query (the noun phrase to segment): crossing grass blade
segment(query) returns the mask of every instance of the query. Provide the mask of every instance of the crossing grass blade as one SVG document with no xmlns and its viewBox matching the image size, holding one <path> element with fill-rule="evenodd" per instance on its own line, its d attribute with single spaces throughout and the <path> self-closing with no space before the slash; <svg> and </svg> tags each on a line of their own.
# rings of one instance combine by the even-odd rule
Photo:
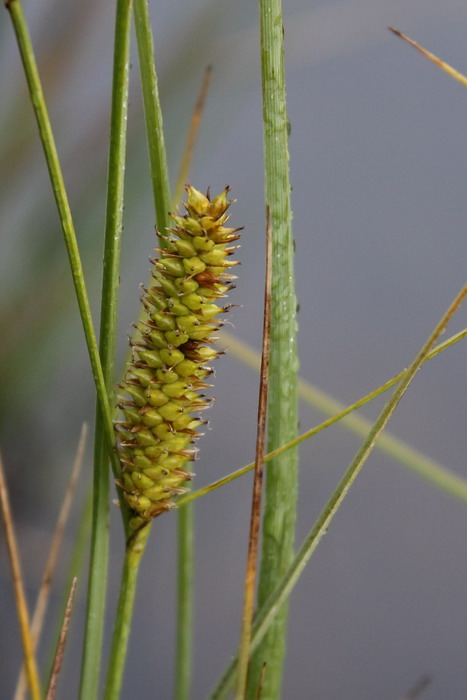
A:
<svg viewBox="0 0 467 700">
<path fill-rule="evenodd" d="M 255 618 L 253 634 L 251 645 L 252 651 L 258 647 L 290 594 L 337 512 L 374 447 L 377 440 L 418 371 L 425 361 L 431 349 L 467 296 L 467 285 L 465 285 L 455 298 L 409 367 L 405 375 L 384 407 L 325 507 L 307 536 L 287 571 L 276 586 L 268 599 L 258 612 Z M 238 655 L 236 655 L 210 696 L 211 700 L 222 700 L 227 697 L 235 681 L 238 668 Z"/>
</svg>

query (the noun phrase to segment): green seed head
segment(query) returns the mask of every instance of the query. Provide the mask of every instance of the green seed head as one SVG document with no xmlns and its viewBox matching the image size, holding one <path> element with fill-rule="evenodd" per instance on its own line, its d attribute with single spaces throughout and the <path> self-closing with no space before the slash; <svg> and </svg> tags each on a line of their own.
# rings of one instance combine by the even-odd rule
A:
<svg viewBox="0 0 467 700">
<path fill-rule="evenodd" d="M 199 417 L 199 412 L 211 404 L 202 392 L 208 385 L 204 382 L 212 371 L 208 365 L 221 353 L 210 345 L 216 332 L 222 324 L 216 316 L 227 309 L 217 301 L 225 297 L 235 276 L 228 274 L 228 268 L 235 264 L 227 259 L 233 249 L 227 246 L 238 238 L 238 229 L 224 228 L 229 205 L 228 188 L 212 200 L 192 187 L 187 185 L 186 215 L 170 214 L 174 223 L 166 240 L 167 248 L 159 249 L 160 257 L 154 261 L 153 273 L 154 285 L 144 291 L 142 302 L 148 315 L 148 321 L 137 325 L 137 336 L 133 342 L 133 357 L 121 388 L 126 395 L 120 403 L 124 418 L 117 426 L 121 460 L 124 468 L 118 483 L 133 514 L 129 526 L 136 530 L 154 517 L 174 507 L 174 498 L 184 491 L 183 484 L 194 476 L 184 466 L 196 457 L 193 445 L 204 422 Z"/>
</svg>

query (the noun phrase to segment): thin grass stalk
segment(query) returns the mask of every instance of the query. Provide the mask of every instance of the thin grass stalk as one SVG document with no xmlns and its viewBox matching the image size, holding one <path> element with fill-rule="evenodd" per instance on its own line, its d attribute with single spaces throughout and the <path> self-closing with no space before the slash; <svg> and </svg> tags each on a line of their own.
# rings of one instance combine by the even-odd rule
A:
<svg viewBox="0 0 467 700">
<path fill-rule="evenodd" d="M 467 296 L 467 285 L 465 285 L 451 304 L 410 366 L 391 397 L 384 407 L 326 505 L 304 541 L 290 566 L 258 613 L 254 622 L 251 649 L 257 648 L 273 623 L 275 618 L 288 598 L 310 558 L 328 529 L 331 522 L 338 511 L 355 480 L 373 449 L 376 441 L 384 429 L 397 406 L 418 371 L 425 361 L 431 348 L 442 333 Z M 221 700 L 227 697 L 235 681 L 238 664 L 238 655 L 236 655 L 210 697 L 213 700 Z"/>
<path fill-rule="evenodd" d="M 36 650 L 42 631 L 44 619 L 47 609 L 53 580 L 66 526 L 68 521 L 82 465 L 88 429 L 87 424 L 84 422 L 70 476 L 64 497 L 57 520 L 49 550 L 31 622 L 31 632 L 33 640 L 34 650 Z M 20 672 L 13 700 L 21 700 L 25 697 L 26 689 L 26 676 L 24 666 Z"/>
<path fill-rule="evenodd" d="M 150 529 L 150 524 L 146 524 L 130 537 L 126 547 L 117 612 L 104 695 L 104 700 L 117 700 L 120 696 L 133 611 L 134 600 L 140 563 L 145 550 Z"/>
<path fill-rule="evenodd" d="M 291 441 L 270 454 L 275 455 L 307 439 L 321 430 L 337 422 L 350 432 L 364 438 L 371 427 L 371 421 L 354 412 L 387 390 L 399 381 L 408 370 L 404 370 L 386 383 L 348 407 L 344 404 L 305 380 L 299 378 L 298 391 L 300 397 L 318 411 L 331 417 L 300 436 L 297 441 Z M 386 430 L 378 441 L 377 449 L 389 455 L 402 466 L 450 495 L 465 501 L 467 496 L 467 484 L 466 480 L 396 437 Z M 260 354 L 244 342 L 223 331 L 222 340 L 227 343 L 229 352 L 236 356 L 249 366 L 255 369 L 259 368 Z M 427 360 L 429 360 L 467 336 L 467 329 L 459 332 L 440 344 L 429 353 Z M 211 491 L 227 482 L 231 477 L 226 477 L 205 488 Z M 252 464 L 231 475 L 235 478 L 253 468 Z M 191 499 L 190 495 L 180 500 L 179 505 Z M 193 495 L 194 499 L 203 494 L 197 491 Z M 264 459 L 271 459 L 270 455 Z"/>
<path fill-rule="evenodd" d="M 249 538 L 245 584 L 244 603 L 239 658 L 236 700 L 244 700 L 246 689 L 250 654 L 251 630 L 253 615 L 259 538 L 264 462 L 264 450 L 266 435 L 266 427 L 269 365 L 271 310 L 271 266 L 272 262 L 271 249 L 271 226 L 269 209 L 266 213 L 267 222 L 266 229 L 266 267 L 264 301 L 263 333 L 258 408 L 256 448 Z M 262 677 L 260 681 L 262 686 Z"/>
<path fill-rule="evenodd" d="M 268 452 L 296 437 L 298 428 L 297 376 L 298 366 L 296 342 L 297 329 L 293 261 L 293 244 L 291 222 L 288 140 L 288 129 L 283 52 L 283 32 L 281 0 L 259 0 L 262 75 L 265 194 L 266 204 L 271 216 L 273 252 L 271 330 L 271 347 L 268 414 Z M 258 606 L 262 606 L 293 558 L 296 514 L 298 454 L 293 448 L 289 453 L 278 458 L 268 465 L 266 478 L 261 567 L 258 588 Z M 264 698 L 271 700 L 279 696 L 285 647 L 287 609 L 285 607 L 261 647 L 254 656 L 251 662 L 247 697 L 251 700 L 256 698 L 264 660 L 268 664 L 263 687 Z"/>
<path fill-rule="evenodd" d="M 74 578 L 80 578 L 87 558 L 91 532 L 92 510 L 92 490 L 89 489 L 80 515 L 78 529 L 74 538 L 66 579 L 62 589 L 62 595 L 59 607 L 54 624 L 54 632 L 53 639 L 56 640 L 48 651 L 46 669 L 43 678 L 47 679 L 51 676 L 54 660 L 55 652 L 57 645 L 62 621 L 65 615 L 69 594 Z"/>
<path fill-rule="evenodd" d="M 52 187 L 65 240 L 77 300 L 85 337 L 98 399 L 104 418 L 104 428 L 108 443 L 108 447 L 114 473 L 119 474 L 119 460 L 113 449 L 114 439 L 112 416 L 96 339 L 76 236 L 65 186 L 39 75 L 30 37 L 20 0 L 7 0 L 6 5 L 12 21 L 35 115 Z M 124 501 L 121 506 L 126 507 Z"/>
<path fill-rule="evenodd" d="M 388 27 L 389 30 L 405 41 L 436 65 L 453 78 L 459 82 L 465 87 L 467 87 L 467 77 L 442 60 L 437 56 L 426 49 L 421 45 L 400 31 L 392 27 Z"/>
<path fill-rule="evenodd" d="M 9 496 L 2 459 L 0 454 L 0 508 L 5 530 L 7 548 L 10 561 L 13 586 L 24 657 L 24 663 L 30 692 L 32 700 L 42 700 L 38 668 L 34 651 L 34 645 L 32 636 L 23 575 L 20 561 L 20 557 L 14 527 Z"/>
<path fill-rule="evenodd" d="M 134 9 L 136 38 L 138 49 L 146 125 L 146 129 L 150 163 L 154 204 L 156 217 L 156 224 L 159 231 L 164 234 L 166 229 L 169 225 L 170 197 L 170 191 L 168 170 L 163 129 L 163 122 L 159 96 L 157 76 L 154 55 L 154 41 L 150 21 L 147 0 L 134 0 Z"/>
<path fill-rule="evenodd" d="M 205 103 L 211 80 L 212 72 L 212 66 L 208 66 L 205 71 L 203 79 L 191 120 L 184 149 L 176 185 L 173 197 L 173 201 L 176 205 L 182 199 L 185 185 L 188 180 L 189 173 L 203 113 Z"/>
<path fill-rule="evenodd" d="M 67 602 L 66 608 L 61 629 L 54 662 L 50 679 L 46 696 L 46 700 L 55 700 L 58 679 L 62 666 L 65 647 L 68 634 L 71 617 L 75 596 L 77 581 L 77 577 L 72 581 L 72 585 Z"/>
<path fill-rule="evenodd" d="M 193 507 L 189 505 L 178 512 L 177 545 L 177 607 L 175 663 L 174 670 L 175 700 L 187 700 L 190 692 L 192 671 L 193 625 L 193 594 L 194 554 Z"/>
<path fill-rule="evenodd" d="M 418 680 L 416 684 L 407 691 L 399 700 L 417 700 L 422 694 L 431 684 L 433 681 L 432 677 L 428 675 L 424 675 Z"/>
<path fill-rule="evenodd" d="M 441 490 L 467 504 L 467 481 L 453 472 L 426 457 L 401 441 L 385 432 L 379 439 L 375 447 L 399 459 L 401 463 Z M 298 436 L 292 441 L 280 447 L 264 456 L 265 463 L 287 450 L 300 444 L 311 437 L 341 420 L 345 425 L 347 420 L 352 419 L 352 431 L 365 437 L 371 428 L 371 422 L 358 415 L 353 416 L 349 415 L 392 387 L 402 379 L 408 370 L 404 370 L 380 387 L 351 405 L 345 408 L 321 423 Z M 191 502 L 222 487 L 252 470 L 254 466 L 253 462 L 207 485 L 180 498 L 177 503 L 177 508 L 184 508 Z M 441 352 L 467 336 L 467 329 L 456 334 L 434 348 L 428 355 L 425 361 L 432 359 Z M 251 351 L 251 360 L 255 359 L 258 353 Z M 328 398 L 337 407 L 342 406 L 333 399 Z"/>
<path fill-rule="evenodd" d="M 131 4 L 130 0 L 117 0 L 116 13 L 110 134 L 106 217 L 100 327 L 100 354 L 108 396 L 113 394 L 115 345 L 116 340 L 120 257 L 122 227 L 128 98 Z M 98 403 L 96 410 L 94 451 L 93 512 L 87 606 L 81 676 L 80 697 L 84 700 L 93 700 L 98 694 L 100 667 L 106 601 L 109 543 L 109 502 L 110 498 L 109 461 L 104 429 L 105 420 Z M 125 506 L 122 510 L 125 535 L 128 535 L 128 510 Z"/>
<path fill-rule="evenodd" d="M 395 438 L 391 436 L 389 444 L 385 449 L 389 453 L 400 454 L 401 462 L 421 475 L 428 481 L 445 492 L 467 504 L 467 481 L 453 472 L 430 460 Z M 344 421 L 351 412 L 366 404 L 392 387 L 406 374 L 407 370 L 405 370 L 387 383 L 337 414 L 298 436 L 292 441 L 280 447 L 264 456 L 264 462 L 268 462 L 289 449 L 296 446 L 334 424 L 340 421 Z M 207 485 L 180 498 L 177 504 L 178 509 L 184 507 L 191 502 L 222 487 L 252 470 L 255 465 L 251 463 Z M 383 434 L 379 439 L 375 449 L 381 449 L 381 443 L 390 436 Z M 371 428 L 370 422 L 362 418 L 362 426 L 367 425 L 368 429 L 364 435 L 365 436 Z"/>
</svg>

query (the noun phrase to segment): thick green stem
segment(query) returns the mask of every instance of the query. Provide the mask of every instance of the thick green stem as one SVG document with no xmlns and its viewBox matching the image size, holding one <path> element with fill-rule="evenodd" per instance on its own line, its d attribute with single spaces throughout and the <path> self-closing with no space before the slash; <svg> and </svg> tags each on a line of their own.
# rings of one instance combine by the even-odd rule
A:
<svg viewBox="0 0 467 700">
<path fill-rule="evenodd" d="M 136 586 L 140 563 L 145 550 L 150 529 L 150 524 L 147 524 L 133 535 L 128 541 L 123 566 L 119 599 L 113 636 L 111 652 L 104 695 L 105 700 L 118 700 L 121 690 L 131 624 Z"/>
<path fill-rule="evenodd" d="M 192 652 L 193 599 L 192 595 L 193 581 L 193 506 L 190 504 L 178 513 L 178 561 L 177 594 L 177 629 L 175 675 L 175 700 L 188 700 L 191 681 Z"/>
<path fill-rule="evenodd" d="M 268 414 L 268 452 L 296 438 L 298 427 L 297 377 L 298 363 L 296 345 L 296 301 L 294 284 L 288 155 L 288 128 L 283 57 L 283 34 L 281 0 L 259 0 L 260 14 L 264 139 L 265 187 L 266 204 L 271 214 L 273 252 L 272 283 L 271 344 Z M 258 592 L 258 606 L 262 606 L 291 562 L 294 554 L 297 484 L 297 451 L 295 449 L 270 462 L 266 471 L 265 506 L 264 510 L 262 556 Z M 283 659 L 285 652 L 286 618 L 287 611 L 285 607 L 276 618 L 273 626 L 252 659 L 247 697 L 256 699 L 264 662 L 267 666 L 262 689 L 263 700 L 272 700 L 280 695 Z"/>
<path fill-rule="evenodd" d="M 100 339 L 100 353 L 107 393 L 111 396 L 114 380 L 114 362 L 117 319 L 120 253 L 122 223 L 125 162 L 131 16 L 131 3 L 127 0 L 117 0 L 113 76 L 106 221 L 101 308 Z M 80 696 L 82 700 L 92 700 L 98 696 L 100 665 L 106 602 L 109 539 L 109 506 L 110 494 L 108 453 L 105 442 L 104 419 L 98 404 L 96 411 L 94 457 L 93 514 L 86 622 L 83 653 Z M 122 509 L 126 533 L 127 508 Z"/>
</svg>

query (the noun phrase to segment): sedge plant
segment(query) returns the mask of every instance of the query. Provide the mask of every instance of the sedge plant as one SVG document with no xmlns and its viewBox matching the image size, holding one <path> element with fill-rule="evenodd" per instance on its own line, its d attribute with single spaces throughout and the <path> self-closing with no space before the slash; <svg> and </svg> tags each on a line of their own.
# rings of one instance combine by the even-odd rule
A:
<svg viewBox="0 0 467 700">
<path fill-rule="evenodd" d="M 177 650 L 175 700 L 187 700 L 190 692 L 192 617 L 193 532 L 190 503 L 252 469 L 252 464 L 198 491 L 186 493 L 193 476 L 190 465 L 197 456 L 196 441 L 205 422 L 201 412 L 212 402 L 204 392 L 209 389 L 212 361 L 222 352 L 213 344 L 228 306 L 223 300 L 233 284 L 234 251 L 239 229 L 230 227 L 228 187 L 215 197 L 187 185 L 185 210 L 171 211 L 169 176 L 148 6 L 145 0 L 116 1 L 105 228 L 99 342 L 93 324 L 76 234 L 30 36 L 20 0 L 5 2 L 14 27 L 63 232 L 96 390 L 92 531 L 80 695 L 81 700 L 101 698 L 101 660 L 105 622 L 109 541 L 108 527 L 112 480 L 118 493 L 123 535 L 119 546 L 124 549 L 119 598 L 104 691 L 105 700 L 120 698 L 139 570 L 151 527 L 157 527 L 157 518 L 179 508 L 179 566 Z M 263 116 L 265 204 L 271 243 L 271 304 L 270 353 L 263 353 L 263 368 L 269 359 L 268 396 L 268 455 L 263 455 L 263 429 L 257 442 L 255 492 L 247 579 L 256 569 L 262 464 L 267 462 L 259 582 L 253 622 L 254 576 L 245 589 L 247 593 L 240 654 L 228 665 L 211 697 L 226 698 L 237 678 L 236 699 L 280 699 L 287 630 L 287 599 L 417 371 L 429 359 L 465 336 L 465 331 L 433 349 L 435 343 L 467 294 L 464 286 L 409 367 L 379 389 L 348 408 L 329 402 L 324 412 L 335 415 L 302 435 L 298 435 L 298 378 L 296 300 L 294 282 L 292 219 L 281 0 L 259 0 Z M 120 253 L 123 219 L 131 25 L 135 21 L 158 244 L 149 283 L 142 290 L 143 311 L 131 341 L 131 355 L 116 395 L 114 391 Z M 299 550 L 294 552 L 299 443 L 342 419 L 352 429 L 366 437 Z M 43 698 L 19 565 L 13 543 L 11 548 L 29 690 L 34 700 Z M 401 450 L 394 456 L 454 496 L 467 500 L 467 484 L 435 464 L 419 460 Z M 374 424 L 362 423 L 350 413 L 394 385 L 396 389 Z M 73 583 L 46 697 L 55 697 L 75 587 Z M 265 419 L 265 376 L 263 372 L 261 421 Z M 386 434 L 386 451 L 395 450 L 395 440 Z M 3 512 L 9 512 L 2 473 Z M 9 539 L 13 542 L 10 515 L 6 518 Z"/>
</svg>

